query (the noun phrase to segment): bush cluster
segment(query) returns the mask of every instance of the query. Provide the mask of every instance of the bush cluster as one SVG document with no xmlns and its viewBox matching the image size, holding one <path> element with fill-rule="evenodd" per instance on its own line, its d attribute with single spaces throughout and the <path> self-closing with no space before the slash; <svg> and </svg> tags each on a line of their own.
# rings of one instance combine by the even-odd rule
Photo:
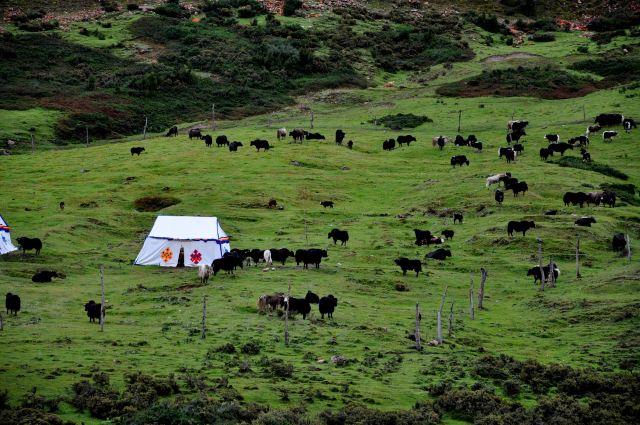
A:
<svg viewBox="0 0 640 425">
<path fill-rule="evenodd" d="M 428 122 L 434 122 L 430 117 L 420 115 L 398 113 L 393 115 L 387 115 L 380 118 L 369 120 L 368 122 L 383 126 L 395 130 L 400 130 L 404 128 L 414 128 Z"/>
</svg>

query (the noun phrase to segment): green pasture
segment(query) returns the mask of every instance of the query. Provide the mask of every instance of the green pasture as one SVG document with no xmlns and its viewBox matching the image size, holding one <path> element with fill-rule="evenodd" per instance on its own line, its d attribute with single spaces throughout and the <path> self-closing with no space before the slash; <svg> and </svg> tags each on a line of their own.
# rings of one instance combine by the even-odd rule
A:
<svg viewBox="0 0 640 425">
<path fill-rule="evenodd" d="M 621 361 L 637 353 L 637 314 L 623 315 L 638 303 L 638 262 L 619 257 L 609 249 L 613 232 L 629 232 L 633 240 L 640 235 L 639 207 L 619 204 L 615 209 L 564 207 L 560 198 L 565 191 L 593 190 L 603 183 L 640 183 L 636 133 L 622 134 L 609 144 L 594 136 L 589 149 L 594 159 L 629 174 L 629 181 L 541 162 L 537 154 L 546 132 L 558 132 L 565 138 L 584 133 L 583 104 L 589 117 L 602 110 L 618 110 L 638 116 L 638 104 L 614 91 L 603 91 L 580 99 L 549 101 L 527 98 L 434 99 L 427 90 L 375 89 L 361 92 L 326 92 L 303 100 L 316 110 L 315 130 L 328 136 L 326 142 L 275 142 L 275 127 L 306 126 L 308 118 L 293 108 L 274 115 L 273 129 L 266 128 L 266 115 L 222 124 L 216 133 L 245 143 L 238 153 L 188 140 L 184 128 L 178 138 L 158 138 L 0 158 L 1 185 L 8 189 L 1 212 L 12 228 L 12 236 L 41 237 L 44 245 L 41 255 L 13 253 L 0 258 L 0 292 L 18 292 L 24 305 L 18 317 L 8 317 L 1 335 L 0 388 L 9 390 L 12 403 L 34 386 L 44 395 L 68 395 L 71 384 L 99 369 L 110 374 L 118 386 L 124 373 L 138 370 L 155 375 L 201 375 L 210 380 L 225 376 L 246 400 L 278 406 L 305 405 L 310 413 L 356 401 L 381 409 L 407 408 L 427 396 L 425 386 L 446 379 L 473 382 L 472 366 L 478 350 L 602 370 L 617 370 Z M 196 270 L 131 266 L 157 214 L 217 216 L 235 248 L 328 248 L 330 254 L 319 270 L 303 270 L 290 261 L 270 272 L 251 266 L 232 275 L 218 275 L 205 287 L 198 285 Z M 304 296 L 308 288 L 321 295 L 332 293 L 340 300 L 333 319 L 321 320 L 315 306 L 310 320 L 290 320 L 291 345 L 283 345 L 283 319 L 257 314 L 255 304 L 259 295 L 285 290 L 291 282 L 293 295 Z M 423 259 L 425 274 L 403 276 L 392 260 L 400 256 L 422 258 L 430 249 L 413 245 L 413 228 L 456 231 L 454 239 L 446 244 L 454 256 L 444 263 Z M 435 337 L 435 313 L 445 286 L 448 290 L 445 312 L 454 301 L 455 330 L 442 347 L 428 347 L 418 354 L 406 336 L 413 330 L 415 303 L 420 303 L 423 316 L 422 336 L 427 342 Z M 505 124 L 514 114 L 530 121 L 524 155 L 510 166 L 497 159 L 497 148 L 504 145 Z M 562 271 L 557 287 L 541 292 L 525 274 L 534 263 L 538 237 L 544 240 L 544 258 L 552 256 Z M 529 183 L 530 192 L 514 199 L 509 192 L 500 207 L 484 184 L 487 175 L 506 171 Z M 414 130 L 395 132 L 366 123 L 371 117 L 400 112 L 422 113 L 435 120 Z M 463 111 L 462 134 L 474 133 L 486 144 L 483 153 L 447 145 L 442 152 L 430 146 L 434 134 L 456 135 L 458 109 Z M 104 265 L 108 308 L 104 334 L 88 322 L 82 304 L 100 298 L 99 265 Z M 480 266 L 488 269 L 485 308 L 470 320 L 467 299 L 471 277 L 477 290 Z M 182 202 L 157 213 L 139 213 L 132 208 L 135 198 L 159 195 L 177 196 Z M 295 365 L 293 377 L 285 381 L 261 373 L 261 357 L 280 358 Z M 252 340 L 262 347 L 259 356 L 214 353 L 212 349 L 228 341 L 239 347 Z M 507 237 L 506 222 L 513 219 L 534 219 L 538 227 L 523 236 Z M 383 153 L 381 141 L 407 132 L 419 140 L 410 146 Z M 68 278 L 48 284 L 33 284 L 30 275 L 45 268 L 64 272 Z M 346 247 L 334 246 L 325 236 L 334 227 L 348 230 L 351 238 Z M 341 127 L 355 144 L 353 151 L 333 144 L 334 129 Z M 575 279 L 575 236 L 582 236 L 582 280 Z M 198 332 L 204 295 L 208 297 L 207 339 L 201 340 Z M 248 143 L 259 136 L 275 144 L 271 151 L 257 153 Z M 574 228 L 573 221 L 581 215 L 593 215 L 599 221 L 591 228 Z M 456 153 L 470 157 L 470 167 L 452 169 L 448 159 Z M 96 422 L 63 403 L 63 418 Z M 355 361 L 342 368 L 330 363 L 333 354 Z M 459 369 L 434 369 L 439 359 L 461 365 Z M 237 373 L 240 361 L 248 360 L 253 372 L 245 376 Z M 452 225 L 452 211 L 464 212 L 464 225 Z M 129 155 L 132 145 L 147 148 L 139 158 Z M 265 203 L 275 197 L 283 210 L 268 210 Z M 331 199 L 337 207 L 324 210 L 318 202 Z M 397 282 L 409 286 L 408 293 L 394 290 Z M 283 389 L 289 390 L 289 402 L 280 399 Z M 558 209 L 558 216 L 544 216 L 548 209 Z M 366 100 L 354 104 L 354 95 Z"/>
</svg>

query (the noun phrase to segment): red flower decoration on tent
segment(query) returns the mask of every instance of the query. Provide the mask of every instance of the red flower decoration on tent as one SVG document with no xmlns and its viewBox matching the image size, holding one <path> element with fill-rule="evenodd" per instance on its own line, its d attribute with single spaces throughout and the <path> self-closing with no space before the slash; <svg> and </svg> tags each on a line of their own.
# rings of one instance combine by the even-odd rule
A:
<svg viewBox="0 0 640 425">
<path fill-rule="evenodd" d="M 169 262 L 172 258 L 173 257 L 173 253 L 171 249 L 169 248 L 165 248 L 167 249 L 163 250 L 160 256 L 160 257 L 165 263 Z"/>
<path fill-rule="evenodd" d="M 191 261 L 194 264 L 198 264 L 202 259 L 202 255 L 198 250 L 194 250 L 190 255 Z"/>
</svg>

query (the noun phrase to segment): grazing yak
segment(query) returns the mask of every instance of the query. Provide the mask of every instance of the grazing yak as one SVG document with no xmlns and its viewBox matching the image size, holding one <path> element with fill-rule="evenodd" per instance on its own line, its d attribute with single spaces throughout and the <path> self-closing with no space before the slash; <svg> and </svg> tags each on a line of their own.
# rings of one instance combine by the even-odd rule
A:
<svg viewBox="0 0 640 425">
<path fill-rule="evenodd" d="M 294 142 L 302 142 L 305 138 L 307 132 L 302 129 L 298 128 L 297 128 L 290 132 L 290 136 L 293 138 Z"/>
<path fill-rule="evenodd" d="M 319 301 L 319 311 L 321 315 L 321 319 L 324 319 L 324 315 L 326 314 L 328 318 L 333 319 L 333 313 L 337 307 L 338 299 L 331 295 L 327 295 L 329 296 L 323 297 Z"/>
<path fill-rule="evenodd" d="M 257 265 L 264 257 L 264 250 L 256 249 L 251 249 L 248 255 L 249 258 L 253 261 L 254 265 L 258 266 Z"/>
<path fill-rule="evenodd" d="M 516 186 L 519 180 L 517 178 L 509 177 L 504 180 L 504 187 L 505 191 L 508 190 L 512 190 L 514 186 Z"/>
<path fill-rule="evenodd" d="M 618 125 L 622 124 L 624 121 L 624 115 L 615 113 L 613 114 L 600 114 L 594 118 L 594 122 L 603 127 L 607 126 Z"/>
<path fill-rule="evenodd" d="M 534 276 L 534 285 L 538 280 L 542 280 L 540 266 L 534 266 L 527 271 L 527 276 Z M 551 264 L 542 267 L 543 268 L 545 279 L 548 279 L 549 274 L 550 276 Z M 557 280 L 560 274 L 560 269 L 554 263 L 554 281 Z"/>
<path fill-rule="evenodd" d="M 595 219 L 592 217 L 582 217 L 574 221 L 576 226 L 591 227 L 591 224 L 593 224 L 597 223 Z"/>
<path fill-rule="evenodd" d="M 188 133 L 188 136 L 191 141 L 192 138 L 196 138 L 201 139 L 202 137 L 201 130 L 199 129 L 190 129 Z"/>
<path fill-rule="evenodd" d="M 277 200 L 273 198 L 271 198 L 268 202 L 267 208 L 277 208 Z"/>
<path fill-rule="evenodd" d="M 430 231 L 427 230 L 413 229 L 415 234 L 416 239 L 415 244 L 419 246 L 423 245 L 428 243 L 432 236 Z"/>
<path fill-rule="evenodd" d="M 549 150 L 553 152 L 558 152 L 563 156 L 566 150 L 570 149 L 573 150 L 574 146 L 570 144 L 563 142 L 562 143 L 558 143 L 550 144 L 548 147 Z"/>
<path fill-rule="evenodd" d="M 554 216 L 557 215 L 558 210 L 548 210 L 544 212 L 544 215 Z"/>
<path fill-rule="evenodd" d="M 615 131 L 604 131 L 603 134 L 603 140 L 605 141 L 609 141 L 619 134 Z"/>
<path fill-rule="evenodd" d="M 284 266 L 286 261 L 288 257 L 295 257 L 295 256 L 294 252 L 286 248 L 281 248 L 279 249 L 273 248 L 269 250 L 271 254 L 271 259 L 274 261 L 279 262 Z"/>
<path fill-rule="evenodd" d="M 212 136 L 207 134 L 208 135 L 204 135 L 202 139 L 204 142 L 206 147 L 211 147 L 213 142 Z"/>
<path fill-rule="evenodd" d="M 346 134 L 340 129 L 337 129 L 335 135 L 335 142 L 337 145 L 341 145 L 344 139 Z"/>
<path fill-rule="evenodd" d="M 417 140 L 414 136 L 410 135 L 402 135 L 397 137 L 397 143 L 401 146 L 406 143 L 408 147 L 409 146 L 411 142 L 415 142 Z"/>
<path fill-rule="evenodd" d="M 348 149 L 352 150 L 353 146 L 353 141 L 351 140 L 349 140 L 347 144 Z"/>
<path fill-rule="evenodd" d="M 320 300 L 319 296 L 316 294 L 310 291 L 308 291 L 305 297 L 305 300 L 311 304 L 318 304 Z"/>
<path fill-rule="evenodd" d="M 568 140 L 568 143 L 572 145 L 578 144 L 581 146 L 585 146 L 589 145 L 590 142 L 588 137 L 584 135 L 579 136 L 573 137 Z"/>
<path fill-rule="evenodd" d="M 448 230 L 444 230 L 440 233 L 445 237 L 446 240 L 452 240 L 454 236 L 455 232 L 452 230 L 446 229 Z"/>
<path fill-rule="evenodd" d="M 237 252 L 226 252 L 223 256 L 222 258 L 225 259 L 232 268 L 232 270 L 238 269 L 236 268 L 238 267 L 243 268 L 245 258 L 240 254 Z M 221 269 L 225 270 L 227 269 L 223 268 Z M 215 274 L 215 269 L 214 271 L 214 276 Z"/>
<path fill-rule="evenodd" d="M 94 300 L 90 300 L 84 307 L 90 322 L 95 322 L 96 320 L 100 321 L 101 313 L 106 317 L 106 313 L 102 311 L 102 304 L 97 302 L 96 304 Z"/>
<path fill-rule="evenodd" d="M 16 240 L 18 244 L 23 251 L 23 254 L 28 250 L 34 249 L 36 255 L 39 255 L 40 251 L 42 247 L 42 241 L 38 238 L 18 237 Z"/>
<path fill-rule="evenodd" d="M 325 208 L 334 208 L 334 205 L 333 201 L 321 201 L 320 205 L 324 207 Z"/>
<path fill-rule="evenodd" d="M 306 299 L 302 298 L 303 299 L 291 297 L 287 299 L 285 296 L 284 304 L 289 313 L 298 313 L 302 314 L 304 320 L 309 313 L 310 313 L 311 309 L 310 303 Z"/>
<path fill-rule="evenodd" d="M 451 257 L 452 255 L 450 250 L 442 248 L 440 248 L 436 250 L 429 253 L 424 257 L 437 260 L 442 261 L 446 260 L 447 257 Z"/>
<path fill-rule="evenodd" d="M 276 293 L 270 295 L 266 294 L 261 296 L 258 300 L 257 305 L 257 309 L 259 313 L 268 313 L 269 311 L 273 311 L 280 307 L 284 307 L 285 303 L 285 298 L 283 293 Z"/>
<path fill-rule="evenodd" d="M 63 201 L 62 200 L 59 204 L 59 208 L 62 210 L 64 210 L 65 206 L 65 202 Z"/>
<path fill-rule="evenodd" d="M 478 152 L 481 152 L 483 148 L 483 146 L 482 142 L 478 141 L 477 142 L 473 142 L 468 145 L 471 147 L 477 149 Z"/>
<path fill-rule="evenodd" d="M 563 197 L 563 201 L 566 207 L 570 204 L 574 205 L 580 205 L 580 208 L 583 208 L 585 202 L 587 202 L 588 198 L 587 194 L 583 192 L 566 192 Z"/>
<path fill-rule="evenodd" d="M 402 270 L 403 274 L 405 277 L 408 270 L 415 271 L 417 278 L 422 269 L 420 260 L 411 260 L 405 257 L 401 257 L 395 260 L 394 259 L 395 264 L 399 266 Z"/>
<path fill-rule="evenodd" d="M 528 190 L 528 186 L 526 182 L 525 181 L 521 181 L 509 188 L 513 191 L 513 196 L 518 196 L 519 193 L 523 193 L 523 196 Z"/>
<path fill-rule="evenodd" d="M 21 308 L 21 300 L 19 296 L 15 294 L 8 292 L 6 296 L 5 306 L 7 314 L 12 314 L 16 317 Z"/>
<path fill-rule="evenodd" d="M 216 143 L 218 148 L 225 145 L 229 146 L 229 142 L 228 139 L 226 135 L 221 135 L 216 137 Z"/>
<path fill-rule="evenodd" d="M 136 154 L 139 156 L 145 149 L 144 147 L 132 147 L 130 150 L 132 157 L 135 153 Z"/>
<path fill-rule="evenodd" d="M 318 249 L 298 249 L 295 254 L 295 258 L 297 265 L 303 262 L 303 268 L 308 269 L 308 264 L 314 264 L 315 268 L 319 268 L 322 258 L 328 258 L 328 254 L 326 250 Z"/>
<path fill-rule="evenodd" d="M 334 240 L 334 245 L 336 244 L 338 240 L 341 241 L 341 246 L 344 246 L 347 242 L 349 240 L 349 236 L 347 231 L 343 231 L 335 228 L 328 233 L 328 238 Z"/>
<path fill-rule="evenodd" d="M 207 284 L 210 277 L 213 271 L 211 266 L 206 264 L 200 264 L 198 267 L 198 277 L 200 280 L 201 284 Z"/>
<path fill-rule="evenodd" d="M 258 153 L 260 149 L 264 149 L 264 151 L 268 151 L 270 148 L 269 142 L 267 140 L 257 139 L 250 142 L 250 146 L 255 146 Z"/>
<path fill-rule="evenodd" d="M 172 126 L 165 135 L 165 137 L 177 136 L 178 134 L 178 127 L 176 126 Z"/>
<path fill-rule="evenodd" d="M 463 214 L 461 213 L 454 213 L 453 217 L 454 219 L 454 225 L 456 222 L 460 222 L 458 223 L 461 224 L 463 223 Z"/>
<path fill-rule="evenodd" d="M 457 146 L 468 146 L 468 144 L 464 137 L 460 135 L 456 135 L 455 139 L 454 140 L 454 145 Z"/>
<path fill-rule="evenodd" d="M 325 140 L 325 136 L 319 133 L 307 133 L 306 135 L 306 139 L 309 140 Z"/>
<path fill-rule="evenodd" d="M 499 203 L 501 205 L 504 200 L 504 192 L 503 192 L 499 189 L 497 189 L 494 197 L 495 201 Z"/>
<path fill-rule="evenodd" d="M 287 132 L 286 128 L 278 128 L 277 131 L 276 136 L 278 141 L 282 141 L 281 140 L 286 138 L 287 136 Z"/>
<path fill-rule="evenodd" d="M 613 208 L 614 206 L 615 208 L 616 198 L 616 193 L 614 192 L 605 191 L 602 196 L 600 201 L 604 204 L 608 205 Z"/>
<path fill-rule="evenodd" d="M 509 146 L 512 142 L 518 142 L 522 137 L 526 135 L 526 133 L 523 129 L 518 131 L 514 131 L 506 135 L 506 141 Z"/>
<path fill-rule="evenodd" d="M 449 143 L 449 141 L 448 137 L 439 135 L 441 136 L 437 136 L 433 137 L 432 142 L 432 146 L 435 147 L 437 146 L 441 151 L 445 145 Z"/>
<path fill-rule="evenodd" d="M 486 187 L 488 188 L 493 184 L 498 184 L 508 178 L 511 178 L 511 174 L 510 172 L 506 172 L 506 173 L 497 174 L 489 177 L 486 179 Z"/>
<path fill-rule="evenodd" d="M 52 278 L 59 278 L 63 279 L 67 277 L 62 273 L 54 271 L 42 271 L 35 273 L 32 277 L 32 282 L 39 283 L 47 283 L 52 282 Z"/>
<path fill-rule="evenodd" d="M 470 146 L 474 143 L 478 142 L 478 141 L 477 137 L 473 134 L 470 134 L 467 138 L 466 140 L 468 145 Z"/>
<path fill-rule="evenodd" d="M 596 125 L 592 126 L 588 126 L 586 131 L 585 134 L 588 138 L 592 133 L 596 133 L 598 132 L 603 128 L 599 125 Z"/>
<path fill-rule="evenodd" d="M 583 148 L 581 148 L 581 153 L 583 162 L 588 163 L 590 163 L 592 160 L 590 153 L 585 149 Z"/>
<path fill-rule="evenodd" d="M 459 165 L 461 168 L 465 163 L 468 167 L 470 163 L 470 162 L 465 155 L 459 155 L 455 156 L 452 156 L 450 161 L 451 165 L 455 168 L 456 165 Z"/>
<path fill-rule="evenodd" d="M 513 236 L 513 232 L 522 232 L 524 237 L 526 235 L 526 231 L 536 227 L 534 221 L 508 221 L 507 231 L 509 236 Z"/>
<path fill-rule="evenodd" d="M 547 134 L 543 137 L 550 143 L 556 143 L 560 142 L 560 136 L 557 134 Z"/>
<path fill-rule="evenodd" d="M 238 148 L 243 146 L 243 144 L 241 142 L 235 141 L 230 143 L 229 144 L 228 148 L 230 152 L 237 152 Z"/>
<path fill-rule="evenodd" d="M 529 122 L 525 120 L 512 120 L 507 122 L 507 130 L 514 131 L 524 130 L 527 126 Z"/>
<path fill-rule="evenodd" d="M 220 270 L 224 270 L 228 274 L 234 274 L 234 269 L 239 265 L 238 262 L 237 257 L 233 256 L 224 256 L 221 258 L 213 260 L 212 265 L 212 269 L 215 277 Z"/>
<path fill-rule="evenodd" d="M 634 120 L 630 118 L 625 118 L 623 121 L 623 127 L 628 134 L 630 132 L 632 128 L 637 128 L 637 124 L 636 124 L 635 120 Z"/>
<path fill-rule="evenodd" d="M 625 250 L 627 245 L 625 235 L 621 233 L 617 234 L 614 234 L 612 240 L 612 249 L 615 251 L 623 251 Z"/>
<path fill-rule="evenodd" d="M 503 156 L 505 156 L 508 162 L 514 161 L 516 157 L 516 154 L 512 147 L 505 147 L 507 148 L 500 147 L 498 152 L 499 154 L 499 159 L 502 159 Z"/>
<path fill-rule="evenodd" d="M 393 139 L 389 139 L 383 142 L 383 150 L 391 151 L 391 150 L 395 149 L 396 143 L 397 142 Z"/>
<path fill-rule="evenodd" d="M 553 156 L 553 151 L 547 148 L 543 148 L 545 147 L 541 148 L 540 149 L 539 153 L 541 160 L 547 161 L 549 156 Z"/>
<path fill-rule="evenodd" d="M 519 156 L 524 150 L 524 145 L 519 143 L 515 144 L 514 143 L 513 149 Z"/>
<path fill-rule="evenodd" d="M 599 206 L 602 201 L 602 197 L 604 196 L 604 192 L 588 192 L 585 201 L 588 207 L 592 204 Z"/>
<path fill-rule="evenodd" d="M 445 242 L 446 241 L 442 238 L 434 236 L 431 236 L 427 241 L 427 246 L 429 246 L 432 244 L 441 244 Z"/>
</svg>

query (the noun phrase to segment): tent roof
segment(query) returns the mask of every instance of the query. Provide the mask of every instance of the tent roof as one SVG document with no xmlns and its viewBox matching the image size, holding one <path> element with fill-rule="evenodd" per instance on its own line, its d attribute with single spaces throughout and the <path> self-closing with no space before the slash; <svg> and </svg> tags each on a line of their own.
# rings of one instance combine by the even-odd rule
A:
<svg viewBox="0 0 640 425">
<path fill-rule="evenodd" d="M 149 235 L 152 238 L 190 240 L 215 240 L 226 239 L 227 236 L 220 226 L 216 217 L 175 216 L 158 216 Z"/>
</svg>

